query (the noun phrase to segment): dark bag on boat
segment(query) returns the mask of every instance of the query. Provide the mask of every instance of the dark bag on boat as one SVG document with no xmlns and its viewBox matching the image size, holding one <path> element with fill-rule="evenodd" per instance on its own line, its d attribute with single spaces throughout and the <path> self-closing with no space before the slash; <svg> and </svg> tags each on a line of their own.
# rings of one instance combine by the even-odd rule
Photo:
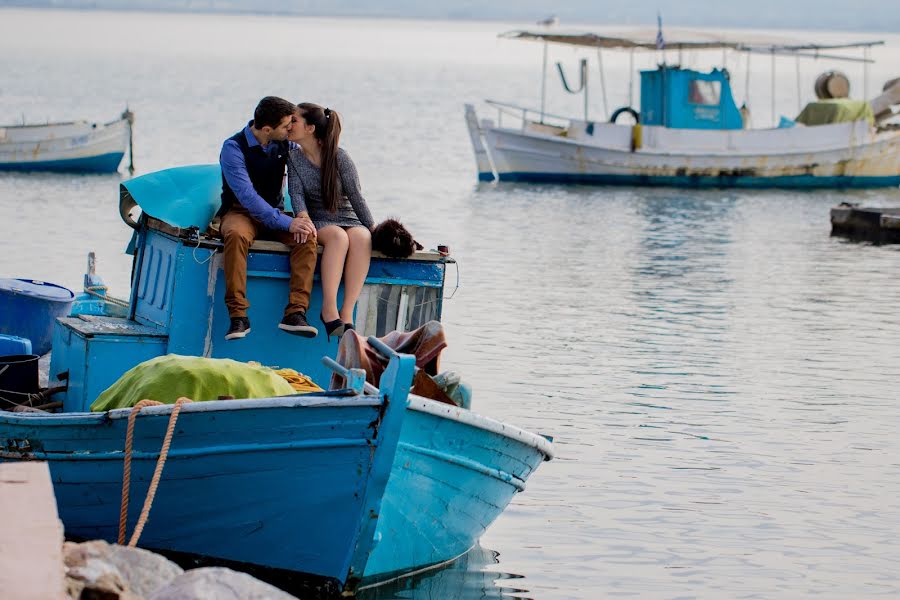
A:
<svg viewBox="0 0 900 600">
<path fill-rule="evenodd" d="M 390 258 L 407 258 L 418 250 L 422 250 L 423 246 L 417 242 L 401 222 L 395 219 L 387 219 L 375 227 L 372 234 L 372 248 Z"/>
</svg>

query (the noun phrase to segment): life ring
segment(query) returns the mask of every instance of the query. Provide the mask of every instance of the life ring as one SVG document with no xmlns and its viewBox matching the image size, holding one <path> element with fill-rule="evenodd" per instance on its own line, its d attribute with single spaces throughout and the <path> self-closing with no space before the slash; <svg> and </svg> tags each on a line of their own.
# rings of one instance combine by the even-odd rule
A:
<svg viewBox="0 0 900 600">
<path fill-rule="evenodd" d="M 634 119 L 635 123 L 640 123 L 639 113 L 630 107 L 626 106 L 627 107 L 621 107 L 615 110 L 612 114 L 610 118 L 610 123 L 616 123 L 618 117 L 625 113 L 630 114 Z"/>
</svg>

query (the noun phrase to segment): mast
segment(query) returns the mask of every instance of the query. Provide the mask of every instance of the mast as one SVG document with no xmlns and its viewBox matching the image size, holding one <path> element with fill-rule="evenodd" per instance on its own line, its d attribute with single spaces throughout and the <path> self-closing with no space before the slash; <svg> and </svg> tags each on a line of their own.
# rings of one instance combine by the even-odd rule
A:
<svg viewBox="0 0 900 600">
<path fill-rule="evenodd" d="M 540 123 L 544 123 L 545 108 L 546 100 L 546 83 L 548 59 L 548 43 L 544 40 L 543 49 L 543 67 L 542 72 L 541 95 L 541 102 Z"/>
</svg>

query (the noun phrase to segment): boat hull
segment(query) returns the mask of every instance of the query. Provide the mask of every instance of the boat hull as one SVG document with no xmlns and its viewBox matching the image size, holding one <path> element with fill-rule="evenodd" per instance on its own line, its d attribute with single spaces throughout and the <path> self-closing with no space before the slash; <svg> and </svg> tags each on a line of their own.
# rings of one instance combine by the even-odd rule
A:
<svg viewBox="0 0 900 600">
<path fill-rule="evenodd" d="M 375 528 L 370 514 L 377 513 L 394 457 L 403 411 L 402 403 L 385 413 L 378 397 L 349 397 L 308 396 L 260 400 L 214 401 L 183 406 L 162 476 L 139 546 L 153 550 L 198 556 L 333 579 L 342 585 L 362 573 Z M 117 540 L 123 473 L 123 456 L 128 408 L 107 413 L 58 414 L 0 413 L 0 460 L 46 460 L 49 465 L 61 520 L 70 538 Z M 133 532 L 155 466 L 172 406 L 146 407 L 136 420 L 127 531 Z"/>
<path fill-rule="evenodd" d="M 0 127 L 0 171 L 43 171 L 113 173 L 117 171 L 129 145 L 130 123 L 125 118 L 105 124 L 97 124 L 85 122 L 26 126 Z"/>
<path fill-rule="evenodd" d="M 900 130 L 875 134 L 865 121 L 819 126 L 763 130 L 705 131 L 588 123 L 575 121 L 555 135 L 538 130 L 499 128 L 488 122 L 477 123 L 470 112 L 467 117 L 481 180 L 497 179 L 501 181 L 646 186 L 766 188 L 852 188 L 900 186 Z M 484 154 L 490 158 L 489 171 L 485 165 Z M 473 133 L 473 121 L 479 129 Z"/>
<path fill-rule="evenodd" d="M 544 438 L 459 408 L 412 396 L 401 432 L 401 439 L 383 501 L 375 538 L 376 542 L 365 569 L 363 584 L 380 581 L 445 563 L 467 552 L 507 506 L 515 494 L 525 489 L 525 482 L 541 463 L 552 456 L 551 444 Z"/>
<path fill-rule="evenodd" d="M 498 174 L 497 180 L 507 182 L 573 184 L 623 186 L 702 188 L 733 188 L 756 189 L 778 188 L 791 189 L 855 189 L 893 187 L 900 185 L 900 176 L 890 177 L 861 177 L 839 176 L 824 177 L 799 175 L 792 176 L 759 177 L 722 175 L 712 176 L 697 175 L 671 176 L 562 173 L 548 172 L 511 172 Z"/>
</svg>

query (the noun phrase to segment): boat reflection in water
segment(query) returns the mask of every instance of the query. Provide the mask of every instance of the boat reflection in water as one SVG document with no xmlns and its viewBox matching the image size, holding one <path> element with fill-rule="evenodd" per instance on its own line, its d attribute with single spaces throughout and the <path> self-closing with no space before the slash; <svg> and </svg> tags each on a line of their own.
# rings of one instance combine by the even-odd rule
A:
<svg viewBox="0 0 900 600">
<path fill-rule="evenodd" d="M 476 545 L 466 554 L 443 568 L 428 571 L 421 574 L 402 578 L 376 587 L 361 589 L 356 596 L 357 600 L 390 600 L 481 599 L 526 599 L 528 591 L 521 587 L 522 575 L 503 573 L 498 570 L 499 554 L 495 551 Z"/>
</svg>

